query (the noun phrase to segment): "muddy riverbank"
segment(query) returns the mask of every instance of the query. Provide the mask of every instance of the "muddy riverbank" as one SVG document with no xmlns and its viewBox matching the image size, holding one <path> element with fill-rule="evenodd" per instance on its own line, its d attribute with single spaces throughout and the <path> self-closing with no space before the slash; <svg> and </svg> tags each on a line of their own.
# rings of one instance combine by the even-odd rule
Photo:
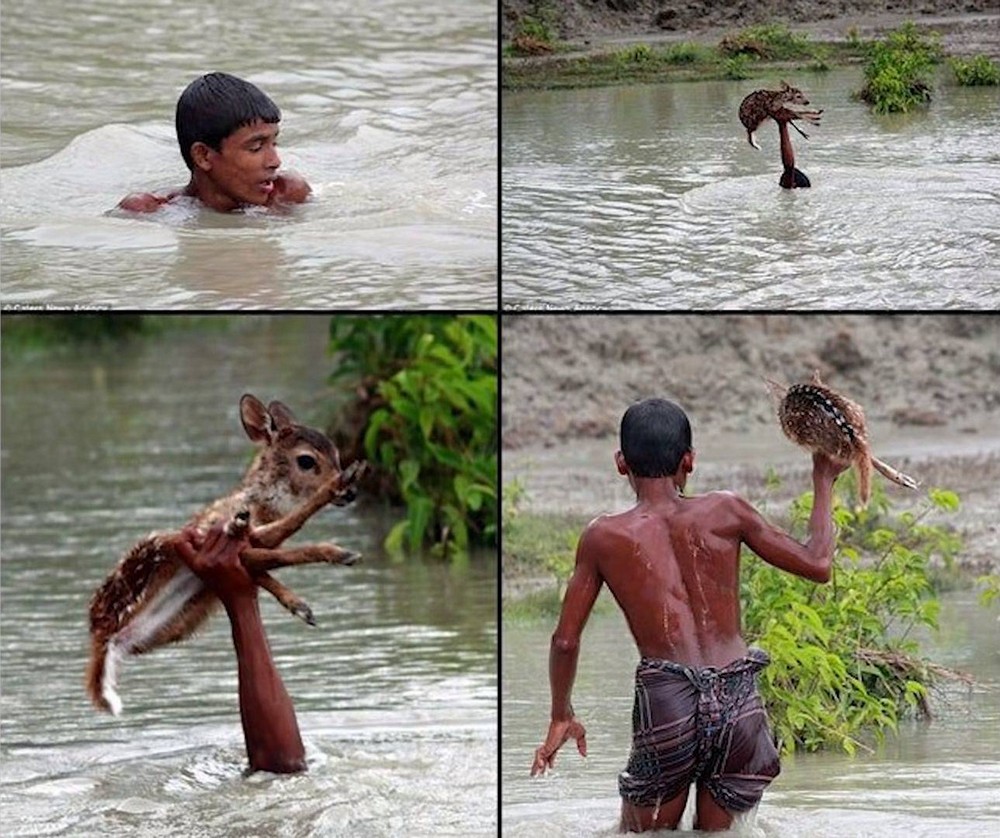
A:
<svg viewBox="0 0 1000 838">
<path fill-rule="evenodd" d="M 541 19 L 548 24 L 554 36 L 570 50 L 595 51 L 618 44 L 642 41 L 648 43 L 690 41 L 716 44 L 727 32 L 757 24 L 779 22 L 818 41 L 847 40 L 851 32 L 862 38 L 875 38 L 911 19 L 919 27 L 940 32 L 945 50 L 958 56 L 983 52 L 996 58 L 1000 53 L 1000 29 L 995 25 L 1000 11 L 1000 0 L 892 0 L 878 4 L 865 0 L 747 0 L 732 5 L 700 0 L 668 4 L 655 0 L 617 0 L 611 3 L 592 0 L 566 0 L 543 2 L 536 0 L 503 0 L 501 21 L 503 41 L 507 44 L 527 18 Z"/>
</svg>

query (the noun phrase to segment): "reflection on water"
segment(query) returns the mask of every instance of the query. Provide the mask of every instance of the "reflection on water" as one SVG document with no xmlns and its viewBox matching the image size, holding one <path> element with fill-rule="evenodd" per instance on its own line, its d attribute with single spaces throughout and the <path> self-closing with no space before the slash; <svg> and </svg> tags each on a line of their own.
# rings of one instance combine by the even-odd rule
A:
<svg viewBox="0 0 1000 838">
<path fill-rule="evenodd" d="M 2 207 L 4 302 L 168 306 L 491 306 L 496 300 L 496 6 L 490 2 L 450 0 L 416 8 L 399 0 L 370 4 L 292 0 L 284 4 L 219 2 L 210 9 L 180 8 L 165 0 L 137 5 L 117 0 L 96 0 L 68 5 L 57 0 L 5 1 L 0 86 L 4 99 Z M 173 130 L 173 110 L 179 93 L 196 75 L 211 70 L 226 70 L 259 85 L 282 109 L 281 157 L 285 166 L 303 173 L 314 187 L 313 199 L 284 217 L 262 218 L 208 213 L 152 220 L 103 216 L 127 192 L 181 187 L 187 180 Z"/>
<path fill-rule="evenodd" d="M 971 593 L 958 593 L 942 598 L 941 630 L 926 647 L 935 661 L 972 673 L 977 686 L 942 689 L 931 702 L 937 716 L 931 724 L 909 722 L 874 755 L 812 754 L 783 760 L 782 773 L 766 793 L 754 819 L 732 831 L 736 834 L 765 838 L 867 836 L 988 836 L 1000 817 L 1000 659 L 996 610 L 980 607 Z M 588 757 L 583 761 L 568 744 L 559 754 L 556 771 L 533 781 L 528 776 L 532 755 L 547 730 L 549 698 L 546 662 L 551 623 L 504 624 L 502 707 L 502 819 L 505 835 L 608 836 L 616 833 L 619 807 L 616 779 L 628 756 L 634 668 L 638 659 L 626 625 L 606 594 L 608 609 L 592 618 L 585 632 L 573 703 L 588 732 Z M 693 813 L 689 810 L 681 824 L 690 829 Z"/>
<path fill-rule="evenodd" d="M 808 142 L 793 133 L 797 164 L 812 179 L 813 189 L 789 191 L 779 189 L 780 161 L 776 130 L 769 122 L 757 133 L 762 152 L 749 147 L 735 115 L 745 93 L 773 80 L 668 84 L 605 89 L 508 94 L 503 102 L 503 298 L 506 307 L 654 308 L 669 309 L 726 307 L 883 308 L 996 306 L 1000 297 L 1000 182 L 995 141 L 1000 125 L 1000 101 L 994 88 L 958 88 L 942 79 L 929 111 L 892 118 L 876 117 L 849 96 L 859 85 L 859 69 L 848 69 L 793 78 L 825 112 Z"/>
<path fill-rule="evenodd" d="M 3 368 L 2 607 L 0 614 L 3 731 L 0 794 L 4 835 L 491 835 L 496 833 L 496 561 L 479 555 L 466 567 L 389 562 L 379 547 L 389 523 L 381 511 L 362 504 L 322 512 L 307 524 L 302 540 L 332 539 L 365 555 L 363 563 L 353 568 L 309 566 L 282 571 L 282 578 L 312 604 L 319 625 L 307 628 L 265 595 L 261 603 L 273 653 L 296 707 L 310 765 L 309 774 L 300 777 L 240 776 L 246 761 L 238 714 L 235 667 L 227 620 L 217 615 L 195 639 L 126 663 L 119 682 L 125 711 L 116 719 L 92 711 L 82 686 L 88 646 L 86 614 L 90 594 L 129 545 L 152 529 L 177 526 L 199 504 L 228 490 L 238 479 L 250 450 L 238 421 L 237 402 L 243 389 L 286 401 L 304 421 L 321 422 L 320 395 L 329 363 L 324 354 L 328 318 L 242 318 L 227 330 L 170 332 L 130 344 L 38 358 L 5 359 Z"/>
</svg>

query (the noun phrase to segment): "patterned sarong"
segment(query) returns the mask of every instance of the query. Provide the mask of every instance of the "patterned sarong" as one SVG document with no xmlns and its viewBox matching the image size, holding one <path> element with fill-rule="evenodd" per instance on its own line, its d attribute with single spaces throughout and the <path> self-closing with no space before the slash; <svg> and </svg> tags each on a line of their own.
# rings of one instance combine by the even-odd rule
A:
<svg viewBox="0 0 1000 838">
<path fill-rule="evenodd" d="M 637 806 L 654 807 L 675 797 L 693 783 L 705 786 L 722 808 L 738 813 L 751 809 L 759 802 L 764 790 L 780 770 L 778 755 L 767 721 L 766 712 L 755 686 L 755 674 L 770 662 L 766 652 L 751 648 L 746 656 L 722 668 L 685 666 L 666 660 L 642 658 L 636 672 L 632 751 L 625 771 L 619 775 L 620 796 Z"/>
</svg>

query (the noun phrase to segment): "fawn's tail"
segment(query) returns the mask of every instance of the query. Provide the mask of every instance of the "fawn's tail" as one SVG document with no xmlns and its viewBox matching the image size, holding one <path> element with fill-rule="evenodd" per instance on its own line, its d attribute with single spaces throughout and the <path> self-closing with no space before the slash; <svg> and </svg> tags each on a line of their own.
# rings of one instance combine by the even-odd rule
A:
<svg viewBox="0 0 1000 838">
<path fill-rule="evenodd" d="M 116 688 L 117 684 L 117 668 L 121 654 L 113 639 L 104 638 L 92 635 L 91 642 L 91 652 L 86 675 L 86 686 L 88 694 L 95 707 L 116 716 L 121 713 L 122 703 Z"/>
<path fill-rule="evenodd" d="M 919 489 L 919 483 L 911 477 L 895 469 L 876 458 L 872 457 L 872 463 L 875 469 L 888 479 L 893 482 L 910 489 L 915 490 Z"/>
</svg>

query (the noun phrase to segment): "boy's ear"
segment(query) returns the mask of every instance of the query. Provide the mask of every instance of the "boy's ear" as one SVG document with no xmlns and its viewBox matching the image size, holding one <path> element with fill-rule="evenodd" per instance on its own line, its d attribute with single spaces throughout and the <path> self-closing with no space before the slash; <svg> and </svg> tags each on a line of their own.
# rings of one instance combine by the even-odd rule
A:
<svg viewBox="0 0 1000 838">
<path fill-rule="evenodd" d="M 682 457 L 681 464 L 681 468 L 684 474 L 691 474 L 694 470 L 694 453 L 693 449 L 689 449 Z"/>
<path fill-rule="evenodd" d="M 626 475 L 629 473 L 628 467 L 623 454 L 621 450 L 617 450 L 614 456 L 616 467 L 619 474 Z"/>
<path fill-rule="evenodd" d="M 196 167 L 206 172 L 211 170 L 212 166 L 211 155 L 215 152 L 212 148 L 203 142 L 197 141 L 191 145 L 191 157 L 193 162 Z"/>
</svg>

